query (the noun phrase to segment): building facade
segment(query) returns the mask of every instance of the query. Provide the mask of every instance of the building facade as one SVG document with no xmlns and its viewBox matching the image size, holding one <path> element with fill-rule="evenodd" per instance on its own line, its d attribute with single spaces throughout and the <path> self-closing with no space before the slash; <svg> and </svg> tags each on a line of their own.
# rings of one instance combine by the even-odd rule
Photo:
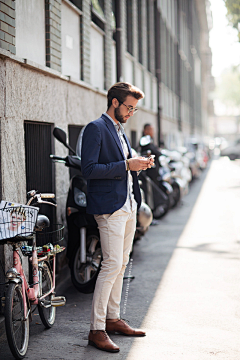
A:
<svg viewBox="0 0 240 360">
<path fill-rule="evenodd" d="M 2 199 L 25 203 L 26 191 L 35 188 L 42 192 L 56 192 L 58 205 L 57 216 L 58 222 L 65 222 L 65 205 L 69 182 L 69 171 L 61 164 L 52 165 L 49 155 L 53 153 L 63 156 L 67 155 L 66 149 L 60 144 L 54 141 L 52 133 L 54 126 L 61 127 L 67 134 L 70 142 L 74 147 L 80 129 L 106 111 L 106 90 L 117 81 L 129 81 L 145 91 L 145 98 L 139 102 L 139 112 L 131 118 L 125 128 L 133 147 L 137 146 L 145 123 L 153 124 L 156 131 L 156 142 L 164 141 L 166 146 L 172 148 L 182 145 L 193 135 L 200 137 L 207 133 L 208 112 L 209 104 L 208 95 L 211 88 L 211 51 L 208 44 L 209 31 L 211 27 L 211 17 L 208 0 L 41 0 L 0 0 L 0 134 L 1 138 L 0 157 L 0 190 Z M 4 251 L 0 249 L 0 256 L 8 258 L 7 247 Z"/>
</svg>

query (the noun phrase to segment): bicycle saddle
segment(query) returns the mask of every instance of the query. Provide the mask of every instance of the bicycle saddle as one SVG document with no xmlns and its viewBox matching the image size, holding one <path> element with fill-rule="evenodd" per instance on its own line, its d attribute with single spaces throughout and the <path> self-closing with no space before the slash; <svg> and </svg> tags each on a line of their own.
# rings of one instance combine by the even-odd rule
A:
<svg viewBox="0 0 240 360">
<path fill-rule="evenodd" d="M 37 229 L 41 230 L 50 226 L 50 221 L 47 216 L 43 215 L 39 215 L 37 216 L 36 227 Z"/>
</svg>

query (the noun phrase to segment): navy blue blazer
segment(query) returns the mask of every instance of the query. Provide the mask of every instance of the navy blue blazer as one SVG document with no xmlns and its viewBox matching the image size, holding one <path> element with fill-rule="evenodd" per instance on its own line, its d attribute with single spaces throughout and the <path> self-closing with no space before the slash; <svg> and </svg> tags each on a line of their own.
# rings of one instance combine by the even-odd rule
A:
<svg viewBox="0 0 240 360">
<path fill-rule="evenodd" d="M 127 194 L 127 174 L 122 147 L 118 136 L 114 126 L 110 119 L 103 114 L 100 118 L 89 123 L 86 127 L 83 134 L 81 156 L 82 175 L 87 179 L 87 213 L 92 214 L 107 214 L 115 212 L 123 206 L 126 200 Z M 131 171 L 133 179 L 133 190 L 134 196 L 139 208 L 141 204 L 141 196 L 136 171 Z M 129 151 L 129 158 L 132 158 L 131 147 L 126 136 L 124 135 Z"/>
</svg>

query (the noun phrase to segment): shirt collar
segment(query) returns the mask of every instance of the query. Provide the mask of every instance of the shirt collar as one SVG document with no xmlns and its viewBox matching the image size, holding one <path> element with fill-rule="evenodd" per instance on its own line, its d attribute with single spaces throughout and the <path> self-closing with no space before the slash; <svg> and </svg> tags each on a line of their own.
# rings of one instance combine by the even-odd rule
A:
<svg viewBox="0 0 240 360">
<path fill-rule="evenodd" d="M 108 117 L 112 122 L 115 127 L 115 128 L 117 132 L 120 131 L 123 135 L 124 133 L 124 129 L 121 123 L 120 122 L 116 123 L 105 111 L 104 115 Z"/>
</svg>

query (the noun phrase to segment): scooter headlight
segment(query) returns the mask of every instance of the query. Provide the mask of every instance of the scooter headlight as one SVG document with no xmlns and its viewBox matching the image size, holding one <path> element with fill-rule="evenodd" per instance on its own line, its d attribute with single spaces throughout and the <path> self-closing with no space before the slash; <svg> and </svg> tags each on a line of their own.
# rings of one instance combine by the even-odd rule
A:
<svg viewBox="0 0 240 360">
<path fill-rule="evenodd" d="M 77 205 L 82 207 L 86 207 L 87 206 L 86 195 L 85 193 L 81 191 L 77 188 L 74 188 L 74 200 Z"/>
<path fill-rule="evenodd" d="M 167 173 L 166 173 L 162 176 L 162 180 L 170 183 L 171 181 L 171 174 Z"/>
</svg>

